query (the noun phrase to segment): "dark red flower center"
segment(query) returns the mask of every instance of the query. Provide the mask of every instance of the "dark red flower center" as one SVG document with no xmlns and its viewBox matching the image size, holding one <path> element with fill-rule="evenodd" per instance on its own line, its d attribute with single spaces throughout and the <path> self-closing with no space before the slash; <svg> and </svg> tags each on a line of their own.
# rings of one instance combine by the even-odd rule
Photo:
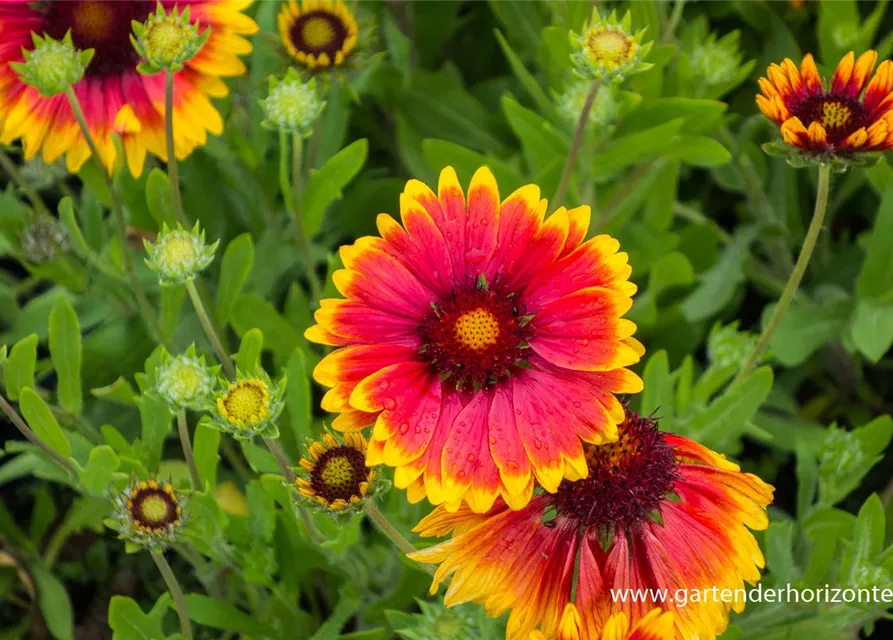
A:
<svg viewBox="0 0 893 640">
<path fill-rule="evenodd" d="M 578 481 L 563 481 L 552 499 L 552 505 L 560 516 L 575 519 L 583 526 L 601 531 L 627 530 L 653 512 L 659 512 L 661 503 L 673 489 L 678 464 L 663 436 L 658 430 L 656 421 L 628 411 L 627 418 L 619 427 L 619 437 L 616 442 L 604 445 L 584 445 L 590 476 Z"/>
<path fill-rule="evenodd" d="M 315 10 L 300 15 L 295 21 L 290 30 L 290 37 L 295 48 L 300 52 L 317 56 L 325 53 L 333 62 L 337 53 L 341 50 L 348 35 L 348 30 L 345 24 L 337 16 L 322 10 Z"/>
<path fill-rule="evenodd" d="M 869 124 L 867 116 L 859 100 L 851 98 L 834 96 L 830 93 L 796 100 L 789 108 L 791 115 L 799 118 L 807 129 L 812 122 L 820 122 L 827 133 L 828 144 L 834 146 L 841 144 L 850 135 L 860 128 Z"/>
<path fill-rule="evenodd" d="M 153 480 L 147 483 L 143 482 L 133 489 L 128 497 L 127 507 L 134 525 L 138 529 L 154 531 L 161 531 L 178 521 L 182 512 L 176 497 L 170 484 L 160 485 Z"/>
<path fill-rule="evenodd" d="M 46 5 L 44 31 L 53 38 L 60 39 L 70 30 L 75 47 L 79 49 L 95 49 L 95 54 L 86 71 L 87 75 L 102 76 L 133 70 L 140 60 L 130 41 L 133 20 L 144 22 L 155 9 L 155 2 L 145 1 L 114 1 L 85 0 L 67 1 L 56 0 Z"/>
<path fill-rule="evenodd" d="M 331 503 L 338 499 L 349 502 L 352 497 L 362 497 L 360 485 L 368 480 L 370 470 L 366 467 L 364 454 L 353 447 L 342 445 L 325 451 L 318 458 L 310 474 L 310 482 L 314 493 Z"/>
<path fill-rule="evenodd" d="M 457 390 L 470 389 L 478 390 L 488 385 L 493 385 L 507 378 L 514 367 L 527 366 L 526 358 L 529 348 L 526 341 L 527 333 L 526 327 L 530 319 L 525 309 L 513 295 L 504 293 L 481 284 L 475 290 L 458 293 L 449 300 L 431 305 L 433 310 L 420 329 L 424 342 L 420 353 L 444 379 L 453 381 Z"/>
</svg>

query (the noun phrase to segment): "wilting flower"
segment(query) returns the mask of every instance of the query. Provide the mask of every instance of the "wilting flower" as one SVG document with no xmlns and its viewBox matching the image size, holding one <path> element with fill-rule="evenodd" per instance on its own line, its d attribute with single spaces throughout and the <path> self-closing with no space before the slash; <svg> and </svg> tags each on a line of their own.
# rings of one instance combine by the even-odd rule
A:
<svg viewBox="0 0 893 640">
<path fill-rule="evenodd" d="M 261 103 L 265 117 L 261 124 L 264 128 L 286 132 L 294 132 L 306 138 L 312 133 L 314 123 L 322 113 L 326 103 L 318 95 L 315 78 L 303 83 L 294 68 L 290 68 L 283 79 L 279 80 L 271 75 L 269 79 L 269 94 Z"/>
<path fill-rule="evenodd" d="M 299 3 L 295 0 L 283 4 L 278 16 L 278 27 L 283 44 L 291 57 L 308 69 L 322 69 L 342 65 L 356 47 L 359 31 L 356 17 L 342 0 L 304 0 Z"/>
<path fill-rule="evenodd" d="M 265 371 L 260 370 L 250 375 L 239 371 L 235 382 L 222 381 L 223 388 L 219 390 L 210 408 L 215 426 L 241 440 L 250 439 L 256 436 L 275 438 L 279 433 L 276 421 L 284 406 L 285 376 L 275 385 Z"/>
<path fill-rule="evenodd" d="M 164 224 L 154 243 L 144 240 L 144 246 L 149 257 L 144 262 L 158 275 L 161 285 L 171 285 L 180 284 L 190 280 L 212 263 L 219 240 L 210 245 L 206 244 L 204 231 L 201 232 L 197 221 L 192 230 L 188 231 L 178 225 L 176 229 L 171 230 Z"/>
<path fill-rule="evenodd" d="M 138 71 L 151 75 L 164 70 L 175 72 L 181 70 L 186 62 L 195 57 L 207 41 L 211 32 L 206 28 L 200 34 L 198 23 L 190 22 L 190 6 L 180 13 L 177 6 L 169 13 L 159 4 L 155 13 L 151 14 L 144 23 L 136 21 L 132 23 L 133 33 L 131 41 L 135 49 L 143 60 L 138 67 Z"/>
<path fill-rule="evenodd" d="M 587 79 L 596 79 L 612 82 L 620 82 L 628 76 L 652 68 L 652 64 L 644 63 L 643 59 L 651 49 L 652 43 L 641 44 L 645 28 L 631 35 L 631 15 L 628 11 L 619 23 L 614 11 L 606 18 L 600 16 L 597 9 L 593 9 L 591 21 L 585 25 L 582 34 L 571 33 L 570 38 L 574 52 L 572 56 L 576 73 Z"/>
<path fill-rule="evenodd" d="M 197 356 L 194 345 L 191 345 L 185 353 L 175 356 L 171 356 L 165 352 L 161 363 L 155 373 L 156 392 L 176 410 L 183 408 L 199 409 L 205 405 L 209 396 L 212 392 L 216 379 L 218 367 L 206 367 L 203 357 Z"/>
<path fill-rule="evenodd" d="M 42 98 L 37 89 L 24 84 L 9 64 L 23 60 L 22 50 L 33 50 L 32 34 L 47 35 L 58 40 L 70 31 L 75 49 L 95 51 L 84 77 L 72 87 L 84 110 L 90 131 L 98 146 L 101 163 L 110 169 L 116 165 L 116 148 L 111 135 L 117 134 L 122 140 L 131 173 L 140 175 L 147 152 L 166 160 L 164 129 L 164 77 L 140 75 L 136 69 L 140 57 L 130 42 L 131 22 L 143 22 L 157 9 L 155 0 L 124 2 L 10 0 L 0 4 L 0 145 L 22 138 L 26 159 L 32 158 L 42 147 L 44 160 L 50 163 L 65 153 L 68 169 L 76 172 L 89 156 L 89 151 L 65 96 Z M 185 158 L 193 149 L 206 143 L 207 133 L 221 134 L 223 120 L 208 98 L 225 96 L 228 90 L 221 78 L 245 73 L 245 66 L 238 57 L 251 51 L 251 44 L 241 36 L 257 31 L 256 23 L 241 12 L 251 3 L 245 0 L 213 0 L 188 2 L 167 0 L 161 3 L 166 9 L 191 7 L 191 19 L 210 29 L 208 44 L 176 76 L 175 118 L 182 125 L 175 128 L 175 147 L 178 158 Z"/>
<path fill-rule="evenodd" d="M 330 512 L 344 512 L 354 507 L 361 507 L 364 501 L 374 494 L 378 486 L 377 474 L 375 470 L 366 466 L 367 440 L 359 433 L 345 433 L 344 443 L 339 443 L 331 434 L 324 434 L 322 442 L 312 442 L 308 449 L 309 458 L 302 458 L 299 463 L 304 475 L 296 477 L 296 482 L 298 493 L 312 504 Z"/>
<path fill-rule="evenodd" d="M 804 163 L 811 161 L 826 162 L 850 158 L 862 152 L 881 151 L 893 148 L 893 62 L 886 60 L 879 65 L 875 74 L 871 77 L 877 58 L 877 51 L 868 51 L 856 59 L 853 52 L 848 53 L 839 64 L 827 90 L 810 53 L 805 56 L 799 69 L 790 59 L 785 59 L 781 65 L 773 64 L 768 67 L 767 76 L 759 80 L 762 93 L 756 97 L 757 104 L 765 116 L 780 126 L 781 133 L 788 150 Z"/>
<path fill-rule="evenodd" d="M 64 227 L 57 219 L 47 216 L 42 216 L 26 226 L 21 237 L 21 247 L 25 257 L 28 261 L 38 264 L 51 261 L 68 249 L 69 239 Z"/>
<path fill-rule="evenodd" d="M 163 548 L 176 539 L 180 533 L 183 521 L 183 499 L 170 482 L 162 484 L 153 478 L 148 480 L 134 481 L 115 500 L 115 525 L 121 537 L 140 545 L 152 548 Z"/>
<path fill-rule="evenodd" d="M 473 511 L 486 512 L 499 495 L 517 509 L 529 502 L 535 480 L 554 493 L 565 476 L 581 477 L 588 471 L 581 441 L 599 443 L 614 440 L 625 411 L 613 394 L 640 392 L 642 380 L 624 368 L 638 361 L 644 349 L 632 336 L 636 325 L 620 317 L 629 310 L 636 287 L 628 281 L 631 269 L 616 240 L 604 234 L 585 242 L 590 208 L 558 209 L 544 222 L 547 204 L 534 184 L 522 187 L 500 202 L 496 180 L 486 167 L 474 173 L 466 199 L 454 170 L 449 167 L 441 172 L 437 194 L 418 180 L 409 181 L 400 199 L 402 226 L 386 213 L 377 218 L 382 237 L 365 237 L 340 250 L 345 268 L 333 274 L 334 284 L 347 299 L 324 299 L 306 338 L 340 348 L 323 359 L 314 371 L 315 380 L 333 388 L 323 397 L 323 409 L 341 414 L 332 423 L 340 431 L 355 431 L 374 424 L 366 462 L 396 467 L 395 486 L 407 489 L 411 501 L 427 498 L 455 510 L 464 497 Z"/>
<path fill-rule="evenodd" d="M 618 612 L 610 616 L 600 634 L 593 636 L 589 635 L 578 610 L 574 604 L 567 604 L 563 613 L 556 635 L 547 638 L 541 631 L 532 631 L 528 640 L 674 640 L 673 614 L 659 609 L 654 609 L 642 618 L 635 626 L 630 625 L 629 617 L 624 612 Z"/>
<path fill-rule="evenodd" d="M 772 488 L 718 454 L 686 438 L 660 432 L 655 421 L 631 412 L 621 427 L 617 442 L 585 448 L 589 474 L 586 479 L 564 481 L 554 495 L 539 494 L 521 511 L 513 511 L 500 501 L 486 516 L 463 509 L 453 514 L 439 507 L 415 528 L 424 536 L 443 535 L 453 531 L 452 539 L 411 555 L 417 562 L 440 563 L 432 587 L 432 594 L 443 580 L 452 575 L 445 599 L 448 605 L 477 600 L 495 617 L 509 609 L 508 639 L 525 639 L 539 624 L 546 638 L 556 636 L 566 604 L 573 601 L 581 616 L 581 637 L 595 639 L 613 612 L 624 611 L 634 628 L 654 607 L 673 610 L 677 640 L 711 640 L 727 628 L 729 609 L 743 610 L 743 582 L 757 583 L 764 562 L 758 544 L 748 529 L 765 529 L 768 524 L 765 508 L 772 498 Z M 647 591 L 638 591 L 636 602 L 627 590 L 713 589 L 732 589 L 734 603 L 692 599 L 685 608 L 657 600 Z"/>
</svg>

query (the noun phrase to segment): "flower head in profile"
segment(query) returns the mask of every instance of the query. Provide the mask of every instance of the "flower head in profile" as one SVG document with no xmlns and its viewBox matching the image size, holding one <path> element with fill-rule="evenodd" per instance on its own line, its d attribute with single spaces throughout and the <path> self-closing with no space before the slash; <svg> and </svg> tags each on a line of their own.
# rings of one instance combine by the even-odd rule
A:
<svg viewBox="0 0 893 640">
<path fill-rule="evenodd" d="M 196 355 L 195 346 L 191 345 L 185 353 L 173 356 L 164 351 L 162 360 L 155 373 L 156 392 L 176 410 L 186 408 L 199 409 L 204 407 L 214 387 L 219 367 L 206 367 L 204 357 Z"/>
<path fill-rule="evenodd" d="M 380 237 L 365 237 L 340 250 L 345 269 L 333 273 L 334 284 L 345 298 L 322 300 L 313 325 L 304 335 L 311 341 L 340 347 L 317 364 L 314 379 L 332 389 L 323 397 L 322 408 L 339 414 L 332 427 L 352 432 L 374 424 L 366 462 L 396 467 L 394 485 L 408 490 L 409 499 L 444 503 L 454 510 L 466 499 L 473 511 L 486 512 L 500 494 L 512 507 L 522 508 L 531 498 L 535 479 L 548 491 L 556 492 L 563 478 L 587 474 L 583 444 L 614 441 L 625 411 L 615 394 L 640 392 L 642 381 L 625 368 L 638 361 L 644 350 L 632 336 L 636 325 L 622 317 L 630 308 L 636 287 L 628 280 L 631 270 L 616 240 L 604 234 L 585 241 L 590 215 L 590 207 L 560 208 L 544 220 L 547 204 L 534 184 L 522 187 L 501 201 L 494 175 L 484 167 L 473 175 L 466 196 L 452 167 L 441 172 L 437 194 L 418 180 L 409 181 L 400 199 L 401 224 L 385 213 L 377 218 Z"/>
<path fill-rule="evenodd" d="M 275 385 L 263 370 L 258 370 L 249 375 L 239 370 L 236 380 L 232 382 L 222 381 L 210 407 L 214 426 L 230 434 L 236 439 L 245 440 L 260 437 L 277 438 L 279 433 L 276 421 L 284 406 L 285 376 Z"/>
<path fill-rule="evenodd" d="M 145 22 L 133 21 L 131 41 L 135 49 L 143 60 L 137 68 L 142 73 L 151 75 L 164 70 L 172 72 L 180 71 L 186 63 L 197 55 L 210 36 L 210 31 L 206 28 L 200 34 L 198 23 L 190 22 L 190 6 L 180 13 L 176 5 L 169 14 L 159 2 L 155 13 L 151 14 Z"/>
<path fill-rule="evenodd" d="M 820 75 L 811 54 L 804 56 L 799 69 L 790 58 L 768 67 L 767 76 L 759 79 L 761 94 L 756 96 L 756 102 L 764 115 L 779 126 L 784 143 L 763 145 L 769 153 L 785 155 L 792 164 L 799 166 L 818 163 L 827 163 L 841 167 L 875 160 L 874 155 L 866 156 L 867 152 L 885 151 L 893 148 L 893 61 L 883 60 L 872 77 L 878 54 L 868 50 L 856 59 L 852 51 L 840 61 L 827 88 Z"/>
<path fill-rule="evenodd" d="M 144 240 L 145 249 L 149 256 L 145 263 L 158 275 L 161 285 L 175 285 L 189 281 L 213 262 L 214 256 L 219 240 L 210 245 L 206 244 L 204 231 L 201 231 L 197 222 L 190 232 L 179 226 L 171 231 L 165 224 L 154 243 Z"/>
<path fill-rule="evenodd" d="M 359 33 L 359 26 L 355 15 L 342 0 L 290 0 L 283 4 L 278 16 L 278 26 L 281 39 L 289 55 L 300 65 L 310 70 L 324 70 L 343 65 L 352 55 L 357 45 Z"/>
<path fill-rule="evenodd" d="M 362 507 L 363 503 L 374 495 L 381 485 L 375 470 L 366 466 L 367 440 L 359 433 L 349 433 L 344 435 L 344 442 L 339 442 L 330 434 L 325 434 L 321 441 L 314 441 L 308 448 L 308 457 L 300 459 L 300 474 L 296 479 L 296 485 L 299 495 L 313 506 L 320 508 L 326 512 L 338 514 L 347 513 Z"/>
<path fill-rule="evenodd" d="M 265 128 L 285 132 L 294 132 L 306 138 L 312 133 L 314 124 L 323 112 L 326 102 L 319 97 L 315 78 L 307 82 L 302 81 L 296 70 L 291 67 L 281 81 L 273 76 L 269 78 L 269 94 L 261 103 L 265 117 L 262 123 Z"/>
<path fill-rule="evenodd" d="M 115 1 L 81 0 L 53 0 L 42 2 L 27 0 L 4 0 L 0 8 L 0 146 L 21 139 L 26 161 L 42 151 L 43 160 L 49 164 L 64 155 L 69 171 L 78 171 L 91 154 L 65 95 L 50 97 L 18 76 L 15 65 L 32 63 L 42 40 L 49 38 L 61 43 L 67 37 L 75 51 L 93 51 L 93 57 L 78 77 L 60 77 L 61 82 L 73 81 L 72 88 L 83 109 L 89 130 L 99 150 L 99 162 L 110 170 L 121 164 L 114 136 L 120 139 L 129 169 L 135 176 L 141 173 L 148 153 L 166 160 L 164 105 L 165 80 L 162 75 L 146 76 L 136 71 L 141 57 L 130 41 L 132 22 L 145 23 L 156 11 L 156 0 Z M 168 13 L 175 6 L 189 13 L 189 20 L 209 31 L 208 40 L 175 77 L 175 119 L 190 126 L 175 126 L 175 150 L 181 160 L 206 143 L 208 134 L 220 135 L 224 122 L 211 100 L 229 93 L 223 78 L 244 74 L 246 67 L 239 57 L 251 52 L 251 44 L 243 37 L 257 32 L 257 24 L 242 12 L 251 4 L 249 0 L 163 0 L 161 4 Z M 58 52 L 52 55 L 65 64 L 46 64 L 47 76 L 63 75 L 63 69 L 76 69 L 75 60 Z"/>
<path fill-rule="evenodd" d="M 530 633 L 529 640 L 675 640 L 673 613 L 656 608 L 640 619 L 637 624 L 631 626 L 629 617 L 623 612 L 615 613 L 609 617 L 600 633 L 594 636 L 590 635 L 576 606 L 569 603 L 565 608 L 555 634 L 547 638 L 539 629 Z"/>
<path fill-rule="evenodd" d="M 643 62 L 653 43 L 641 43 L 646 29 L 631 33 L 631 15 L 628 11 L 619 23 L 614 11 L 606 18 L 601 16 L 597 9 L 593 9 L 591 21 L 585 25 L 581 34 L 571 32 L 570 37 L 574 52 L 572 56 L 575 72 L 584 78 L 609 82 L 622 82 L 626 77 L 650 69 L 653 65 Z"/>
<path fill-rule="evenodd" d="M 160 483 L 154 477 L 147 480 L 134 480 L 115 500 L 114 523 L 121 537 L 141 546 L 151 548 L 163 548 L 177 539 L 181 532 L 184 516 L 184 499 L 170 482 Z"/>
<path fill-rule="evenodd" d="M 449 576 L 453 576 L 445 597 L 446 604 L 473 601 L 482 603 L 494 618 L 509 609 L 508 640 L 526 640 L 537 626 L 546 638 L 558 637 L 566 607 L 573 603 L 580 616 L 571 616 L 582 639 L 597 639 L 613 613 L 623 612 L 634 629 L 654 608 L 673 609 L 676 640 L 712 640 L 727 627 L 730 607 L 739 612 L 745 605 L 740 589 L 759 580 L 763 557 L 750 529 L 766 529 L 768 521 L 765 509 L 772 498 L 772 488 L 721 456 L 688 439 L 660 432 L 655 421 L 631 412 L 621 426 L 618 441 L 603 446 L 586 445 L 587 478 L 563 481 L 556 494 L 537 494 L 523 510 L 512 511 L 500 500 L 486 516 L 463 509 L 453 514 L 439 507 L 415 528 L 423 536 L 442 536 L 452 531 L 452 539 L 410 555 L 420 562 L 439 563 L 431 593 Z M 692 601 L 685 608 L 647 597 L 637 601 L 615 602 L 611 594 L 624 589 L 650 590 L 702 589 L 715 587 L 734 591 L 734 602 Z"/>
</svg>

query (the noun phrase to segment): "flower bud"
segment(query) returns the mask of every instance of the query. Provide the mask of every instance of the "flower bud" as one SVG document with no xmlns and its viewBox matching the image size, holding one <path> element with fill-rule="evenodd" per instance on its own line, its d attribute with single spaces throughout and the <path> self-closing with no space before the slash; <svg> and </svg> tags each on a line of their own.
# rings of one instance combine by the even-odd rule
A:
<svg viewBox="0 0 893 640">
<path fill-rule="evenodd" d="M 213 419 L 213 425 L 241 440 L 251 439 L 257 436 L 273 438 L 278 437 L 279 433 L 276 421 L 284 406 L 285 376 L 275 385 L 265 371 L 259 370 L 250 376 L 239 371 L 235 382 L 222 381 L 210 408 Z"/>
<path fill-rule="evenodd" d="M 209 368 L 205 366 L 204 358 L 196 355 L 194 344 L 185 353 L 173 357 L 165 353 L 163 361 L 158 367 L 155 374 L 156 391 L 175 411 L 186 408 L 199 409 L 205 406 L 214 386 L 218 367 Z"/>
<path fill-rule="evenodd" d="M 583 34 L 570 33 L 571 43 L 574 49 L 572 57 L 577 74 L 587 79 L 611 82 L 620 82 L 628 76 L 648 69 L 654 66 L 642 61 L 650 49 L 653 43 L 641 44 L 645 29 L 630 35 L 631 17 L 629 11 L 619 23 L 616 17 L 616 12 L 612 12 L 608 18 L 602 18 L 595 8 L 590 23 L 584 26 Z"/>
<path fill-rule="evenodd" d="M 180 284 L 191 280 L 212 262 L 219 240 L 210 245 L 206 245 L 204 233 L 199 231 L 199 226 L 197 222 L 191 231 L 187 231 L 180 226 L 171 231 L 166 225 L 158 235 L 154 244 L 144 240 L 144 245 L 149 257 L 146 261 L 147 265 L 158 274 L 160 283 L 164 285 Z"/>
<path fill-rule="evenodd" d="M 156 12 L 150 15 L 144 23 L 133 21 L 132 26 L 131 42 L 143 61 L 137 68 L 139 72 L 148 75 L 153 75 L 163 70 L 173 72 L 181 70 L 186 63 L 198 54 L 210 35 L 210 29 L 206 28 L 203 32 L 199 34 L 199 24 L 190 24 L 190 8 L 188 7 L 179 15 L 176 6 L 169 15 L 159 2 Z"/>
<path fill-rule="evenodd" d="M 63 226 L 54 218 L 43 216 L 38 220 L 29 224 L 22 233 L 21 240 L 21 247 L 26 259 L 31 262 L 37 264 L 51 261 L 59 255 L 67 250 L 69 243 L 69 239 Z"/>
<path fill-rule="evenodd" d="M 50 97 L 60 94 L 83 78 L 86 68 L 93 56 L 94 49 L 80 51 L 74 48 L 70 31 L 60 41 L 47 36 L 42 37 L 32 32 L 33 50 L 22 50 L 24 62 L 9 62 L 10 66 L 20 77 L 23 82 L 38 89 L 41 96 Z"/>
<path fill-rule="evenodd" d="M 318 97 L 315 78 L 306 83 L 302 82 L 296 71 L 291 67 L 281 81 L 271 76 L 269 80 L 269 94 L 261 103 L 265 116 L 262 126 L 269 129 L 290 132 L 296 132 L 305 138 L 311 134 L 314 123 L 321 115 L 326 103 Z"/>
<path fill-rule="evenodd" d="M 184 518 L 184 500 L 181 494 L 175 490 L 171 482 L 159 483 L 155 478 L 145 480 L 132 480 L 131 484 L 117 496 L 112 524 L 119 532 L 120 537 L 140 546 L 155 550 L 163 549 L 178 538 L 181 532 Z"/>
</svg>

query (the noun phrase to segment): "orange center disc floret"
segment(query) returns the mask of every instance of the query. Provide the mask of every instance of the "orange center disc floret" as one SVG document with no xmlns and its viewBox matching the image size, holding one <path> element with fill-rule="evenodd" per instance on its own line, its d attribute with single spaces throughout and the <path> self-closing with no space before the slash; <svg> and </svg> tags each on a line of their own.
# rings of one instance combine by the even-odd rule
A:
<svg viewBox="0 0 893 640">
<path fill-rule="evenodd" d="M 651 512 L 656 509 L 672 490 L 678 464 L 663 436 L 658 430 L 656 421 L 628 411 L 627 419 L 619 427 L 619 437 L 616 442 L 603 445 L 584 445 L 590 477 L 575 482 L 563 481 L 552 500 L 552 504 L 560 516 L 578 520 L 583 526 L 606 530 L 626 529 L 641 521 Z"/>
<path fill-rule="evenodd" d="M 87 75 L 100 76 L 134 70 L 140 58 L 130 41 L 131 21 L 144 22 L 155 9 L 155 2 L 143 0 L 110 2 L 95 0 L 83 0 L 69 1 L 55 0 L 46 4 L 44 26 L 34 30 L 39 33 L 45 32 L 54 39 L 61 39 L 70 29 L 74 46 L 78 49 L 95 49 L 95 54 L 86 71 Z"/>
<path fill-rule="evenodd" d="M 327 450 L 321 454 L 313 466 L 310 476 L 310 484 L 315 494 L 323 498 L 330 504 L 336 500 L 341 499 L 349 502 L 352 497 L 362 497 L 360 485 L 368 479 L 369 471 L 365 463 L 365 457 L 362 452 L 350 446 L 343 445 Z"/>
<path fill-rule="evenodd" d="M 860 102 L 855 99 L 834 96 L 830 94 L 802 98 L 796 97 L 787 105 L 791 115 L 799 118 L 807 129 L 812 122 L 820 122 L 826 131 L 829 146 L 835 146 L 841 144 L 847 137 L 860 128 L 868 124 L 866 115 Z"/>
<path fill-rule="evenodd" d="M 472 388 L 476 390 L 488 385 L 494 385 L 508 377 L 513 367 L 525 366 L 528 352 L 526 325 L 530 318 L 514 296 L 492 289 L 482 287 L 471 291 L 461 292 L 449 300 L 432 304 L 432 312 L 420 328 L 423 344 L 420 350 L 421 356 L 429 362 L 442 379 L 455 381 L 456 390 Z"/>
<path fill-rule="evenodd" d="M 319 56 L 325 52 L 332 61 L 342 48 L 348 36 L 348 31 L 345 25 L 337 16 L 323 10 L 317 10 L 302 14 L 295 21 L 290 30 L 290 36 L 292 43 L 298 52 Z"/>
</svg>

